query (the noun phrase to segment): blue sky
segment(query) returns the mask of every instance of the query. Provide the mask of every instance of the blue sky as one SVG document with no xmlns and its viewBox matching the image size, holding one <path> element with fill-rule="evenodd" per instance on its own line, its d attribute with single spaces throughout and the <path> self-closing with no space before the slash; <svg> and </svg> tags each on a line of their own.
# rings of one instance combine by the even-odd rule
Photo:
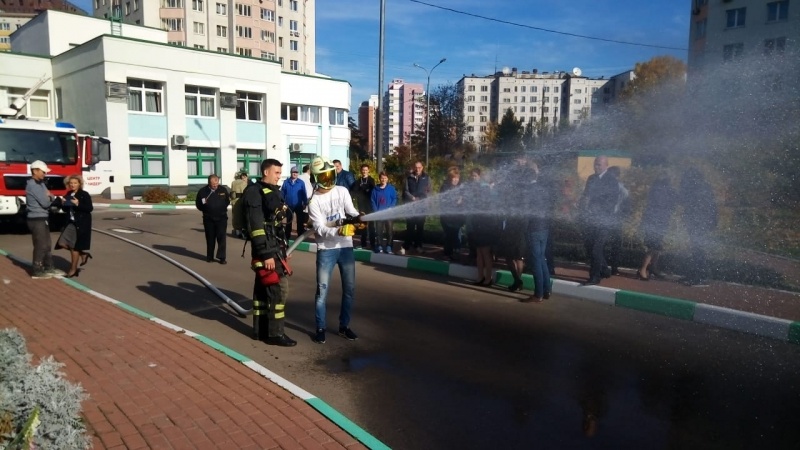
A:
<svg viewBox="0 0 800 450">
<path fill-rule="evenodd" d="M 430 6 L 411 0 L 386 0 L 384 88 L 395 77 L 413 83 L 426 83 L 425 72 L 412 66 L 415 62 L 429 69 L 443 57 L 448 60 L 433 71 L 430 86 L 456 82 L 464 75 L 488 75 L 507 66 L 521 70 L 557 71 L 580 67 L 584 76 L 594 77 L 615 75 L 655 56 L 671 55 L 685 60 L 687 51 L 620 44 L 568 36 L 477 18 Z M 526 26 L 600 38 L 682 49 L 688 46 L 690 0 L 573 0 L 569 1 L 517 0 L 424 0 L 425 3 Z M 350 82 L 352 86 L 351 115 L 356 117 L 359 104 L 378 92 L 379 0 L 316 0 L 316 24 L 317 72 Z M 91 12 L 91 0 L 76 0 L 77 5 Z"/>
<path fill-rule="evenodd" d="M 580 67 L 584 76 L 594 77 L 615 75 L 655 56 L 670 55 L 686 60 L 687 51 L 619 44 L 568 36 L 496 22 L 460 14 L 408 0 L 386 0 L 384 88 L 393 78 L 401 78 L 408 82 L 426 83 L 425 72 L 412 66 L 417 63 L 429 69 L 443 57 L 448 60 L 432 72 L 431 87 L 446 83 L 455 83 L 465 75 L 488 75 L 507 66 L 521 70 L 557 71 Z M 606 39 L 685 49 L 688 45 L 690 2 L 670 0 L 582 0 L 560 1 L 524 0 L 424 0 L 425 3 L 522 25 Z M 317 30 L 317 72 L 348 81 L 352 84 L 351 115 L 357 116 L 358 105 L 372 94 L 378 94 L 379 0 L 316 0 Z"/>
</svg>

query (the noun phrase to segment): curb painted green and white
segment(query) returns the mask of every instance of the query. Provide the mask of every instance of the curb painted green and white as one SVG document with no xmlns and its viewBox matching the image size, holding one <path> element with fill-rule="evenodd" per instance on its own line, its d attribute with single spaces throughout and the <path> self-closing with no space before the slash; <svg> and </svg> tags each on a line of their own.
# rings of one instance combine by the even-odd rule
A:
<svg viewBox="0 0 800 450">
<path fill-rule="evenodd" d="M 247 357 L 213 340 L 184 328 L 158 318 L 144 311 L 97 292 L 71 279 L 61 277 L 61 281 L 76 289 L 117 306 L 144 319 L 154 322 L 172 330 L 197 340 L 237 361 L 301 399 L 328 419 L 370 449 L 380 450 L 391 449 L 389 447 L 357 425 L 325 402 Z M 0 256 L 5 256 L 23 265 L 30 266 L 30 261 L 25 260 L 0 249 Z"/>
<path fill-rule="evenodd" d="M 583 286 L 576 282 L 554 279 L 552 287 L 553 293 L 596 302 L 610 306 L 646 312 L 780 340 L 800 344 L 800 322 L 783 319 L 690 301 L 682 299 L 598 286 Z M 357 261 L 431 273 L 458 278 L 477 279 L 477 271 L 475 267 L 422 258 L 377 253 L 367 250 L 355 250 L 355 256 Z M 509 271 L 500 270 L 495 273 L 496 284 L 507 287 L 514 281 Z M 526 273 L 523 277 L 523 288 L 533 291 L 533 277 Z M 303 242 L 296 249 L 316 253 L 316 244 Z"/>
</svg>

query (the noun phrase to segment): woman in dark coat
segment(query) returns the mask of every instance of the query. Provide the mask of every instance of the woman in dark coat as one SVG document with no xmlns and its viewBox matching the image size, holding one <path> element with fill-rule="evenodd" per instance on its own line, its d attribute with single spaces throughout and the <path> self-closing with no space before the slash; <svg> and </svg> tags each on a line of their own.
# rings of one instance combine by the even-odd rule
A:
<svg viewBox="0 0 800 450">
<path fill-rule="evenodd" d="M 78 175 L 71 175 L 66 178 L 67 193 L 61 200 L 61 209 L 69 215 L 68 223 L 57 242 L 55 248 L 60 249 L 64 248 L 69 250 L 71 255 L 71 267 L 66 277 L 71 278 L 79 275 L 80 271 L 78 267 L 86 264 L 91 257 L 90 253 L 92 220 L 91 215 L 93 208 L 91 197 L 83 188 L 83 179 Z"/>
<path fill-rule="evenodd" d="M 641 220 L 640 227 L 646 251 L 642 264 L 637 273 L 638 279 L 649 280 L 650 274 L 658 274 L 657 267 L 658 258 L 663 249 L 664 239 L 668 231 L 672 215 L 676 207 L 677 193 L 672 187 L 668 176 L 664 175 L 656 179 L 649 191 L 646 204 Z"/>
<path fill-rule="evenodd" d="M 444 254 L 447 259 L 454 260 L 460 248 L 460 231 L 464 223 L 463 217 L 458 215 L 441 215 L 440 220 L 444 234 Z M 441 194 L 461 186 L 460 173 L 460 168 L 453 166 L 448 169 L 446 179 L 439 190 Z M 463 198 L 458 198 L 453 203 L 457 206 L 461 205 Z M 453 201 L 450 197 L 449 201 Z"/>
</svg>

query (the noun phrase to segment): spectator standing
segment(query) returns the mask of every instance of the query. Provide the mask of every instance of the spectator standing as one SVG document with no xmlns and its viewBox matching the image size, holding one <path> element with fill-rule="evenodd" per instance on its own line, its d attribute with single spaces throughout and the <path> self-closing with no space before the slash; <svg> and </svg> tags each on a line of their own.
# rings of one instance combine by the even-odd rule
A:
<svg viewBox="0 0 800 450">
<path fill-rule="evenodd" d="M 528 246 L 527 219 L 523 214 L 528 212 L 519 204 L 511 207 L 511 202 L 507 201 L 499 204 L 509 204 L 509 209 L 505 215 L 502 225 L 501 235 L 498 241 L 497 255 L 504 257 L 514 281 L 508 288 L 512 292 L 520 290 L 523 285 L 522 274 L 524 267 L 524 259 Z M 519 198 L 533 171 L 534 183 L 538 172 L 538 165 L 532 163 L 530 167 L 524 156 L 519 156 L 514 162 L 495 187 L 498 195 L 505 199 Z"/>
<path fill-rule="evenodd" d="M 355 178 L 351 172 L 343 169 L 341 161 L 337 159 L 333 160 L 333 164 L 335 168 L 336 176 L 336 185 L 339 186 L 344 187 L 350 192 L 356 183 Z"/>
<path fill-rule="evenodd" d="M 550 273 L 546 259 L 546 249 L 548 238 L 552 203 L 550 198 L 551 192 L 550 187 L 539 180 L 538 167 L 534 167 L 534 180 L 529 186 L 528 191 L 525 197 L 526 203 L 525 208 L 530 214 L 527 224 L 530 264 L 534 280 L 534 294 L 522 302 L 530 302 L 539 303 L 550 297 L 551 289 Z"/>
<path fill-rule="evenodd" d="M 683 207 L 683 221 L 689 236 L 690 254 L 687 266 L 688 272 L 684 284 L 696 287 L 706 287 L 709 270 L 706 255 L 706 249 L 710 244 L 710 235 L 717 225 L 717 206 L 712 187 L 706 180 L 703 174 L 696 167 L 686 170 L 681 179 L 680 190 L 680 197 Z"/>
<path fill-rule="evenodd" d="M 360 171 L 361 176 L 357 179 L 352 191 L 356 201 L 358 210 L 363 214 L 368 214 L 373 212 L 371 201 L 372 192 L 375 187 L 375 182 L 374 178 L 370 176 L 370 167 L 366 164 L 362 164 Z M 374 222 L 370 221 L 365 228 L 360 231 L 360 246 L 367 249 L 367 242 L 374 249 L 376 244 L 375 227 Z"/>
<path fill-rule="evenodd" d="M 348 340 L 354 340 L 358 337 L 349 327 L 355 291 L 355 258 L 352 239 L 356 228 L 352 225 L 330 226 L 332 222 L 359 215 L 353 204 L 349 189 L 336 185 L 335 167 L 321 157 L 316 157 L 311 164 L 311 170 L 316 188 L 314 195 L 309 203 L 309 216 L 314 230 L 317 247 L 316 257 L 317 283 L 315 299 L 315 318 L 316 330 L 313 341 L 320 344 L 326 343 L 326 301 L 333 268 L 338 265 L 342 284 L 342 294 L 338 334 Z"/>
<path fill-rule="evenodd" d="M 460 249 L 460 236 L 461 228 L 464 224 L 463 216 L 459 215 L 452 215 L 442 214 L 440 218 L 444 236 L 444 255 L 447 259 L 454 260 L 457 253 Z M 448 169 L 445 180 L 440 189 L 440 195 L 461 186 L 460 174 L 460 170 L 457 166 L 453 166 Z M 453 203 L 449 206 L 460 206 L 463 202 L 463 197 L 455 198 L 446 200 Z"/>
<path fill-rule="evenodd" d="M 241 203 L 238 201 L 249 184 L 249 178 L 246 170 L 242 170 L 237 173 L 234 180 L 231 185 L 232 224 L 233 232 L 236 237 L 244 237 L 244 225 L 241 221 L 242 214 L 240 214 Z"/>
<path fill-rule="evenodd" d="M 599 155 L 594 162 L 594 173 L 587 180 L 585 189 L 581 199 L 581 206 L 583 210 L 584 225 L 586 229 L 586 246 L 590 254 L 590 265 L 589 278 L 583 285 L 593 285 L 600 284 L 601 279 L 610 277 L 610 271 L 605 256 L 605 249 L 613 219 L 614 208 L 618 199 L 619 187 L 617 180 L 607 173 L 608 165 L 608 158 L 604 155 Z"/>
<path fill-rule="evenodd" d="M 415 202 L 427 198 L 431 191 L 431 186 L 428 174 L 424 171 L 424 167 L 421 161 L 417 161 L 414 165 L 412 172 L 406 177 L 404 189 L 403 198 L 406 203 Z M 426 217 L 423 215 L 418 216 L 407 218 L 407 225 L 405 241 L 401 250 L 401 254 L 414 249 L 418 252 L 422 251 L 424 232 L 424 225 Z"/>
<path fill-rule="evenodd" d="M 227 209 L 230 204 L 230 193 L 224 186 L 220 185 L 218 176 L 213 174 L 208 177 L 208 184 L 198 191 L 196 199 L 196 208 L 202 212 L 206 244 L 206 262 L 214 262 L 215 245 L 216 243 L 216 258 L 220 264 L 227 264 L 226 255 Z"/>
<path fill-rule="evenodd" d="M 303 235 L 304 231 L 303 211 L 307 208 L 308 196 L 305 189 L 305 183 L 299 179 L 298 168 L 292 165 L 290 177 L 284 181 L 281 187 L 281 193 L 284 201 L 288 208 L 286 216 L 285 233 L 285 239 L 291 238 L 291 233 L 293 218 L 296 215 L 297 220 L 296 227 L 297 236 Z"/>
<path fill-rule="evenodd" d="M 623 230 L 624 225 L 630 211 L 629 191 L 621 181 L 621 170 L 619 166 L 612 166 L 608 168 L 608 174 L 614 177 L 617 181 L 618 189 L 618 193 L 609 227 L 608 256 L 608 262 L 611 268 L 611 275 L 619 275 L 619 268 L 621 261 Z"/>
<path fill-rule="evenodd" d="M 480 214 L 475 214 L 467 218 L 467 232 L 469 243 L 475 247 L 477 272 L 479 279 L 473 284 L 480 286 L 491 286 L 493 282 L 493 262 L 492 247 L 497 244 L 500 231 L 499 221 L 494 215 Z M 481 173 L 480 168 L 474 168 L 472 172 L 472 179 L 465 193 L 465 197 L 479 203 L 490 204 L 494 193 L 492 187 Z"/>
<path fill-rule="evenodd" d="M 51 250 L 52 246 L 49 227 L 49 209 L 54 199 L 45 184 L 46 174 L 51 171 L 43 161 L 37 160 L 30 164 L 31 176 L 26 185 L 26 216 L 27 226 L 30 231 L 33 245 L 32 274 L 32 279 L 42 279 L 51 278 L 55 276 L 64 275 L 64 271 L 54 269 Z"/>
<path fill-rule="evenodd" d="M 81 269 L 77 266 L 84 266 L 92 256 L 90 252 L 91 242 L 92 213 L 93 207 L 91 197 L 83 188 L 83 179 L 78 175 L 71 175 L 66 178 L 67 194 L 59 201 L 61 208 L 68 216 L 68 223 L 56 243 L 56 249 L 64 248 L 70 251 L 71 266 L 65 277 L 70 278 L 78 276 Z"/>
<path fill-rule="evenodd" d="M 302 180 L 304 183 L 308 200 L 309 200 L 313 194 L 314 190 L 311 180 L 309 165 L 307 164 L 302 167 L 302 172 L 298 178 Z M 306 202 L 306 208 L 302 212 L 302 221 L 304 229 L 305 230 L 308 224 L 308 211 L 307 206 L 308 202 Z"/>
<path fill-rule="evenodd" d="M 643 212 L 640 224 L 640 231 L 642 235 L 646 252 L 641 265 L 637 273 L 637 278 L 647 281 L 651 275 L 659 276 L 658 265 L 659 256 L 663 250 L 664 242 L 677 201 L 677 195 L 670 182 L 670 178 L 666 175 L 662 175 L 655 180 L 648 193 L 646 206 Z"/>
<path fill-rule="evenodd" d="M 379 183 L 373 190 L 371 196 L 371 204 L 373 212 L 377 212 L 392 208 L 397 205 L 397 194 L 394 186 L 388 183 L 389 180 L 388 175 L 385 171 L 379 174 Z M 388 254 L 393 254 L 393 220 L 384 220 L 376 222 L 377 244 L 374 249 L 374 253 L 379 253 L 384 252 Z M 385 234 L 386 238 L 386 245 L 382 247 L 382 239 Z"/>
<path fill-rule="evenodd" d="M 287 243 L 282 222 L 288 210 L 283 201 L 278 183 L 282 173 L 282 164 L 276 159 L 266 159 L 260 164 L 262 179 L 247 188 L 241 200 L 252 244 L 251 249 L 251 267 L 255 272 L 253 292 L 253 338 L 260 340 L 265 339 L 266 344 L 284 347 L 293 347 L 297 343 L 284 333 L 285 309 L 288 296 L 290 270 L 286 261 Z"/>
</svg>

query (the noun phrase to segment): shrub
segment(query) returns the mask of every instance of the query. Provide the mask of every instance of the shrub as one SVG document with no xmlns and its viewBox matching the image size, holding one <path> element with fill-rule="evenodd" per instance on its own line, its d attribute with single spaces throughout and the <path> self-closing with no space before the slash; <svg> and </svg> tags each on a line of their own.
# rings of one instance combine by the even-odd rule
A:
<svg viewBox="0 0 800 450">
<path fill-rule="evenodd" d="M 178 202 L 178 198 L 166 190 L 159 187 L 149 188 L 150 189 L 145 190 L 142 196 L 142 200 L 147 203 L 174 203 Z"/>
<path fill-rule="evenodd" d="M 28 441 L 26 448 L 57 449 L 83 449 L 90 448 L 91 441 L 86 434 L 86 429 L 80 417 L 80 404 L 87 396 L 80 385 L 74 385 L 63 379 L 63 374 L 60 369 L 63 365 L 49 356 L 41 359 L 38 366 L 30 366 L 31 355 L 27 353 L 24 339 L 15 329 L 0 330 L 0 448 L 22 448 L 23 441 L 32 440 L 32 447 Z"/>
</svg>

